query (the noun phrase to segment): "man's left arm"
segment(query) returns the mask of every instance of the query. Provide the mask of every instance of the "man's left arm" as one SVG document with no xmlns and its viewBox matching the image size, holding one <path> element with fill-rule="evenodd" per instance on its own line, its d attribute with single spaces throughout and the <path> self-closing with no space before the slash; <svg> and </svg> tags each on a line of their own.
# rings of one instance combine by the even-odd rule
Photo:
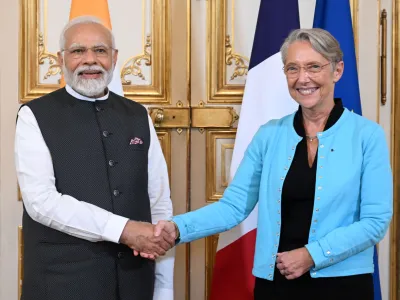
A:
<svg viewBox="0 0 400 300">
<path fill-rule="evenodd" d="M 150 144 L 148 158 L 148 191 L 150 200 L 152 219 L 152 223 L 156 225 L 159 220 L 168 220 L 172 218 L 173 214 L 172 202 L 170 196 L 170 192 L 168 172 L 167 166 L 157 135 L 150 117 L 148 117 L 149 121 L 150 135 Z M 165 256 L 160 257 L 156 260 L 155 273 L 155 286 L 153 300 L 173 300 L 173 281 L 174 269 L 175 251 L 174 248 L 169 250 Z"/>
</svg>

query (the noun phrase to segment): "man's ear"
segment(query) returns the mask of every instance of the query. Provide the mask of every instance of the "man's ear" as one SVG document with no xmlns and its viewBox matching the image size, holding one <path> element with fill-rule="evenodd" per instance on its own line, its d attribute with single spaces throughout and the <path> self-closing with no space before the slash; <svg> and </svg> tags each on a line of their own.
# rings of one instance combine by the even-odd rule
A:
<svg viewBox="0 0 400 300">
<path fill-rule="evenodd" d="M 113 51 L 113 62 L 114 66 L 112 67 L 115 67 L 117 61 L 118 55 L 118 50 L 116 49 L 114 50 Z"/>
<path fill-rule="evenodd" d="M 61 51 L 57 52 L 57 60 L 60 67 L 64 65 L 64 59 L 63 55 Z"/>
</svg>

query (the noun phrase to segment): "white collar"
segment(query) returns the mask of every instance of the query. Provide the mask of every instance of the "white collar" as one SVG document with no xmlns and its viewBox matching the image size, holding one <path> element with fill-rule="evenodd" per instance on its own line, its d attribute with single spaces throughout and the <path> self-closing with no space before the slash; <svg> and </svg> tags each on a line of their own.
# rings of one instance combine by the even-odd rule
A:
<svg viewBox="0 0 400 300">
<path fill-rule="evenodd" d="M 106 95 L 99 98 L 92 98 L 84 96 L 80 94 L 74 90 L 68 85 L 66 85 L 66 91 L 72 96 L 80 100 L 90 101 L 92 102 L 102 100 L 107 100 L 109 95 L 109 91 L 107 87 L 107 93 Z"/>
</svg>

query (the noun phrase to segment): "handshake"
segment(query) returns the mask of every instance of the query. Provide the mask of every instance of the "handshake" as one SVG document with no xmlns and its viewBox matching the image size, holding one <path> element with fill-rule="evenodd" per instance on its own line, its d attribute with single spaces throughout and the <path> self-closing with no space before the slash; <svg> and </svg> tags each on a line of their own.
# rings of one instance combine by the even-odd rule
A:
<svg viewBox="0 0 400 300">
<path fill-rule="evenodd" d="M 178 235 L 178 230 L 174 223 L 170 221 L 159 221 L 156 226 L 150 223 L 134 221 L 128 221 L 121 235 L 120 242 L 126 245 L 132 249 L 135 256 L 140 255 L 145 258 L 152 259 L 156 259 L 157 257 L 165 255 L 168 250 L 175 246 L 175 242 Z"/>
</svg>

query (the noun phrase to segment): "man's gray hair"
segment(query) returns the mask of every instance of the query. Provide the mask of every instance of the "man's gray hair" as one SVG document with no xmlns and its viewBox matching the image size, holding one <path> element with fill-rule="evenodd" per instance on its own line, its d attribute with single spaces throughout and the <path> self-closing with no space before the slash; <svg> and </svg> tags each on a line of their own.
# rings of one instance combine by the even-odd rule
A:
<svg viewBox="0 0 400 300">
<path fill-rule="evenodd" d="M 313 28 L 311 29 L 298 29 L 291 32 L 282 45 L 280 50 L 283 63 L 286 63 L 287 54 L 289 46 L 293 43 L 299 41 L 305 41 L 310 43 L 312 48 L 321 55 L 328 60 L 333 63 L 339 62 L 343 60 L 343 53 L 338 42 L 328 31 L 318 28 Z"/>
<path fill-rule="evenodd" d="M 98 18 L 93 16 L 82 16 L 75 18 L 68 22 L 63 29 L 61 34 L 60 36 L 60 40 L 59 44 L 61 52 L 65 47 L 66 40 L 65 39 L 65 33 L 72 27 L 76 25 L 83 24 L 99 24 L 103 26 L 110 34 L 112 42 L 112 48 L 115 49 L 115 41 L 114 36 L 111 30 L 105 26 L 104 25 L 102 21 Z"/>
</svg>

